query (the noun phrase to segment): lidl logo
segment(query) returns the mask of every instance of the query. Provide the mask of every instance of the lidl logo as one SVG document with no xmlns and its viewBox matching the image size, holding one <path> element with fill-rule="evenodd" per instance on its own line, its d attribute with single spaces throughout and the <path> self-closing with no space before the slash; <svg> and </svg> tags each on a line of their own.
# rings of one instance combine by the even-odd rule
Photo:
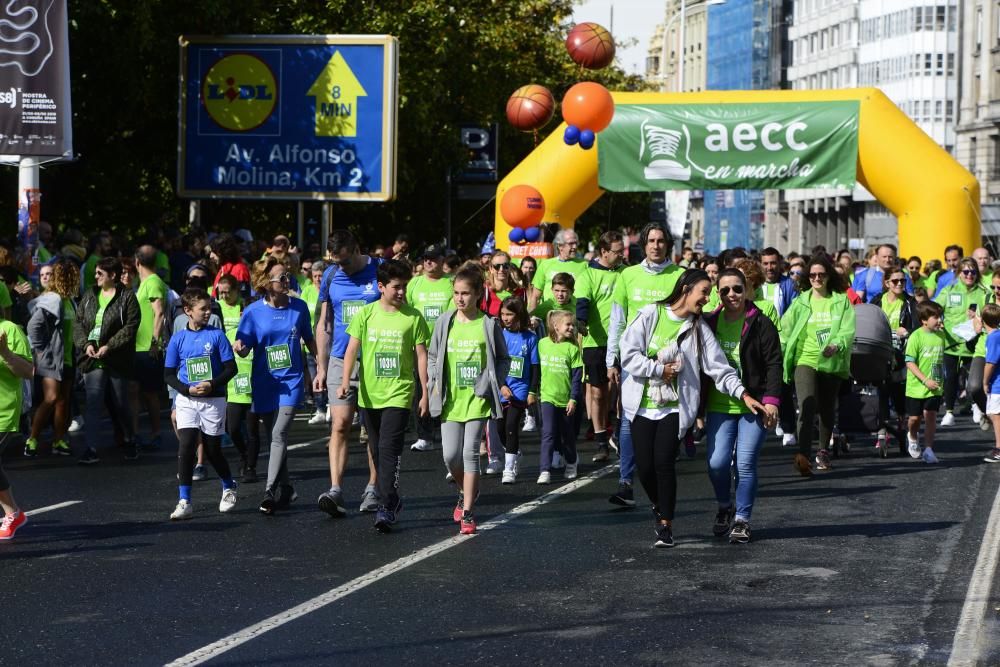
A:
<svg viewBox="0 0 1000 667">
<path fill-rule="evenodd" d="M 241 53 L 223 56 L 210 67 L 203 78 L 202 89 L 202 101 L 209 116 L 222 128 L 233 131 L 248 131 L 259 127 L 273 114 L 277 104 L 277 83 L 274 74 L 268 65 L 258 57 L 249 54 Z"/>
</svg>

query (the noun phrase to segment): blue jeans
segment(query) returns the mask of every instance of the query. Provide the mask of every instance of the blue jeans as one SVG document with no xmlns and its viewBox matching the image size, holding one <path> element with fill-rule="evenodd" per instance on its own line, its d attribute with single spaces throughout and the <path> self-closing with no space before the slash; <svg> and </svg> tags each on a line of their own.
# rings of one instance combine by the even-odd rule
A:
<svg viewBox="0 0 1000 667">
<path fill-rule="evenodd" d="M 731 506 L 732 494 L 731 489 L 734 478 L 736 487 L 736 519 L 749 522 L 758 488 L 757 461 L 766 433 L 758 418 L 751 414 L 734 415 L 709 412 L 706 421 L 708 472 L 720 507 Z M 734 448 L 736 455 L 733 467 Z"/>
<path fill-rule="evenodd" d="M 619 423 L 618 445 L 619 449 L 620 481 L 632 484 L 635 470 L 635 459 L 631 431 L 631 423 L 623 413 Z"/>
</svg>

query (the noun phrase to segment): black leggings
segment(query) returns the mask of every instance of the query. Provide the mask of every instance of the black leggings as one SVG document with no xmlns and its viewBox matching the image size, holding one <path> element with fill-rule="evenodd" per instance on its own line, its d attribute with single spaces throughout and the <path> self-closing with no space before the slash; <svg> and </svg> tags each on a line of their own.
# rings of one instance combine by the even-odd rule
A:
<svg viewBox="0 0 1000 667">
<path fill-rule="evenodd" d="M 987 394 L 983 384 L 985 364 L 985 357 L 973 357 L 969 369 L 966 387 L 967 395 L 971 398 L 985 415 Z"/>
<path fill-rule="evenodd" d="M 500 418 L 496 420 L 496 428 L 506 454 L 518 454 L 520 447 L 519 443 L 520 425 L 520 421 L 524 413 L 524 408 L 509 404 L 503 407 L 503 414 Z"/>
<path fill-rule="evenodd" d="M 631 429 L 635 460 L 638 476 L 645 492 L 653 504 L 653 508 L 658 517 L 672 521 L 674 517 L 677 494 L 677 481 L 675 464 L 680 444 L 679 431 L 679 413 L 675 412 L 662 419 L 654 420 L 637 415 L 631 423 Z"/>
<path fill-rule="evenodd" d="M 193 469 L 195 464 L 197 447 L 200 435 L 204 448 L 205 455 L 212 465 L 221 480 L 231 480 L 231 471 L 228 463 L 221 450 L 221 436 L 214 436 L 201 433 L 199 429 L 193 428 L 178 429 L 178 477 L 180 486 L 190 486 L 192 482 Z"/>
<path fill-rule="evenodd" d="M 960 376 L 963 371 L 967 374 L 969 369 L 971 357 L 961 357 L 950 354 L 943 354 L 943 363 L 945 375 L 944 382 L 944 406 L 947 411 L 953 411 L 958 396 L 960 385 Z"/>
<path fill-rule="evenodd" d="M 240 403 L 227 403 L 226 411 L 227 423 L 227 430 L 245 465 L 249 468 L 256 469 L 261 444 L 260 431 L 260 420 L 257 414 L 250 411 L 251 405 Z M 246 437 L 244 437 L 243 426 L 246 422 Z"/>
<path fill-rule="evenodd" d="M 361 414 L 368 434 L 371 457 L 377 468 L 376 485 L 381 504 L 391 509 L 395 508 L 398 502 L 399 474 L 401 458 L 406 430 L 409 422 L 410 410 L 394 407 L 379 409 L 361 408 Z"/>
</svg>

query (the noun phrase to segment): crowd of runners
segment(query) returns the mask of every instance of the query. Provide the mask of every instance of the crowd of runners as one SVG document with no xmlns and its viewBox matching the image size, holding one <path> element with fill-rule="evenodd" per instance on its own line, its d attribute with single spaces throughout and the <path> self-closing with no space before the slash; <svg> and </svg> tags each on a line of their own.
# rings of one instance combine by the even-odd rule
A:
<svg viewBox="0 0 1000 667">
<path fill-rule="evenodd" d="M 296 499 L 287 439 L 296 412 L 309 409 L 311 425 L 329 425 L 329 488 L 317 498 L 318 509 L 337 519 L 348 514 L 343 483 L 352 428 L 360 421 L 370 471 L 358 509 L 373 513 L 375 529 L 390 533 L 403 511 L 399 462 L 404 452 L 442 451 L 445 477 L 458 490 L 451 517 L 462 534 L 474 533 L 482 470 L 503 485 L 527 481 L 543 485 L 577 478 L 582 455 L 601 465 L 618 459 L 619 483 L 610 503 L 634 508 L 636 479 L 652 504 L 656 547 L 672 547 L 679 457 L 703 451 L 718 507 L 711 530 L 732 543 L 748 543 L 757 488 L 757 462 L 766 434 L 775 430 L 800 476 L 829 469 L 845 442 L 837 407 L 859 389 L 851 370 L 860 304 L 872 304 L 884 315 L 891 354 L 884 379 L 861 392 L 875 404 L 874 451 L 885 457 L 894 438 L 902 454 L 936 464 L 935 429 L 952 426 L 967 407 L 983 431 L 993 428 L 996 440 L 984 460 L 1000 460 L 1000 306 L 995 303 L 1000 281 L 989 250 L 947 247 L 940 261 L 898 257 L 893 245 L 880 245 L 863 258 L 818 247 L 806 255 L 736 249 L 701 258 L 688 247 L 676 253 L 669 232 L 655 223 L 629 233 L 604 232 L 588 251 L 571 228 L 554 232 L 551 258 L 535 260 L 486 247 L 477 257 L 462 257 L 439 244 L 412 246 L 404 234 L 387 246 L 370 245 L 347 230 L 332 230 L 327 247 L 295 248 L 284 235 L 261 244 L 246 230 L 214 235 L 152 236 L 135 246 L 98 233 L 84 249 L 79 234 L 66 233 L 56 250 L 50 227 L 42 223 L 34 273 L 18 252 L 0 249 L 0 451 L 16 442 L 26 456 L 74 456 L 80 465 L 97 465 L 112 450 L 97 451 L 105 413 L 125 463 L 166 445 L 164 427 L 176 435 L 178 498 L 170 520 L 194 517 L 193 482 L 206 478 L 206 460 L 222 482 L 219 512 L 230 512 L 256 483 L 259 512 L 278 514 Z M 26 521 L 0 465 L 0 539 L 10 539 Z M 521 432 L 540 432 L 539 467 L 529 471 L 522 465 Z M 171 425 L 160 424 L 163 398 L 170 400 Z M 240 458 L 234 470 L 224 447 L 231 444 Z M 262 446 L 269 449 L 266 470 L 257 470 Z"/>
</svg>

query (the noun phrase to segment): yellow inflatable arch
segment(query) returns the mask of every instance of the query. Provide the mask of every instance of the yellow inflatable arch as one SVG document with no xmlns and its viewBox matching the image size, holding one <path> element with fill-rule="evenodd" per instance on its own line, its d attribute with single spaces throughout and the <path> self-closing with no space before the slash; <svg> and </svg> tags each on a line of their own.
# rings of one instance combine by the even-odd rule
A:
<svg viewBox="0 0 1000 667">
<path fill-rule="evenodd" d="M 611 93 L 617 104 L 712 104 L 844 101 L 859 101 L 857 180 L 899 219 L 900 255 L 918 255 L 925 259 L 942 257 L 945 245 L 960 244 L 968 254 L 981 243 L 979 185 L 975 177 L 923 132 L 877 88 L 816 91 L 708 91 L 696 93 Z M 598 184 L 599 134 L 595 150 L 583 151 L 577 146 L 567 146 L 563 140 L 563 123 L 501 181 L 496 192 L 495 233 L 498 248 L 508 249 L 510 228 L 500 215 L 500 203 L 507 189 L 519 184 L 531 185 L 540 191 L 546 204 L 544 220 L 572 228 L 577 218 L 604 193 Z"/>
</svg>

